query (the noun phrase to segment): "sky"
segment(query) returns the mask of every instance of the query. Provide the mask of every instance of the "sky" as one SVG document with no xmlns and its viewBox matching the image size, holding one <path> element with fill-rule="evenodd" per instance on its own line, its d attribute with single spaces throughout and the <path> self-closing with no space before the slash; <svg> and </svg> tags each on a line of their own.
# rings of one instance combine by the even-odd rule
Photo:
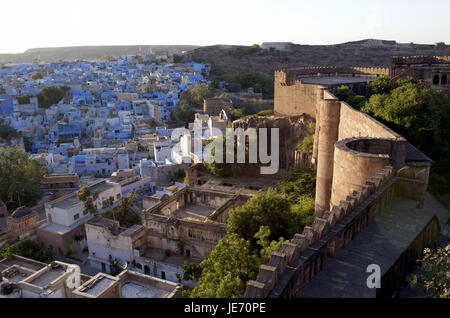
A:
<svg viewBox="0 0 450 318">
<path fill-rule="evenodd" d="M 221 44 L 250 45 L 265 42 L 291 42 L 299 44 L 334 44 L 371 38 L 376 39 L 395 40 L 401 43 L 421 43 L 450 42 L 450 0 L 444 0 L 316 0 L 158 0 L 6 0 L 2 0 L 0 6 L 0 53 L 20 53 L 30 48 L 88 45 L 168 45 L 173 44 L 208 45 Z"/>
</svg>

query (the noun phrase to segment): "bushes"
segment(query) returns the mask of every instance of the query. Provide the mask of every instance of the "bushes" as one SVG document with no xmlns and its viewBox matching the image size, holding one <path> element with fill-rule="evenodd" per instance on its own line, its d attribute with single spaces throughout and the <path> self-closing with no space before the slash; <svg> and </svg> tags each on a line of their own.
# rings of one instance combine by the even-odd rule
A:
<svg viewBox="0 0 450 318">
<path fill-rule="evenodd" d="M 420 270 L 419 274 L 413 276 L 411 281 L 412 285 L 420 285 L 425 293 L 431 293 L 432 297 L 446 298 L 450 298 L 450 244 L 446 246 L 433 251 L 427 248 L 424 251 L 424 255 L 422 260 L 420 260 Z"/>
<path fill-rule="evenodd" d="M 42 262 L 49 263 L 53 261 L 52 255 L 49 249 L 45 248 L 41 248 L 38 244 L 29 237 L 26 238 L 14 246 L 12 247 L 8 247 L 3 250 L 1 254 L 2 258 L 9 257 L 13 254 L 19 255 L 28 258 L 36 260 Z"/>
<path fill-rule="evenodd" d="M 32 96 L 28 94 L 24 94 L 24 95 L 17 96 L 17 100 L 19 104 L 30 104 L 30 99 Z"/>
<path fill-rule="evenodd" d="M 233 92 L 236 92 L 250 88 L 254 88 L 254 92 L 257 93 L 261 92 L 265 98 L 273 98 L 274 92 L 274 81 L 272 77 L 264 73 L 260 72 L 256 72 L 252 73 L 248 73 L 226 74 L 224 78 L 228 85 L 228 89 Z"/>
</svg>

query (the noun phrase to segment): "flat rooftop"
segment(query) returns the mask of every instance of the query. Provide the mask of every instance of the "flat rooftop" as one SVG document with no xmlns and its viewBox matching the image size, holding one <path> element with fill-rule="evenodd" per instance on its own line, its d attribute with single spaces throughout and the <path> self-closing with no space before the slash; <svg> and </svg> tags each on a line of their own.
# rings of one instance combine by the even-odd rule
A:
<svg viewBox="0 0 450 318">
<path fill-rule="evenodd" d="M 191 262 L 197 264 L 197 265 L 201 263 L 201 259 L 198 259 L 177 254 L 170 254 L 168 257 L 166 254 L 166 250 L 157 248 L 149 248 L 145 249 L 142 259 L 148 258 L 149 259 L 154 260 L 168 264 L 178 266 L 182 266 L 186 262 Z M 143 265 L 147 265 L 144 260 Z"/>
<path fill-rule="evenodd" d="M 114 187 L 114 186 L 109 183 L 105 182 L 101 182 L 92 186 L 91 187 L 91 192 L 94 191 L 98 191 L 100 193 L 110 189 Z"/>
<path fill-rule="evenodd" d="M 185 219 L 186 218 L 194 219 L 200 221 L 202 221 L 206 219 L 215 209 L 210 207 L 204 206 L 203 205 L 191 204 L 192 205 L 185 206 L 185 207 L 175 211 L 174 214 L 179 218 Z"/>
<path fill-rule="evenodd" d="M 65 273 L 65 269 L 61 268 L 57 268 L 57 269 L 50 268 L 50 270 L 48 270 L 43 273 L 31 281 L 29 283 L 43 288 L 59 277 Z"/>
<path fill-rule="evenodd" d="M 63 209 L 69 209 L 77 205 L 81 202 L 78 198 L 75 192 L 73 194 L 67 197 L 66 198 L 55 203 L 53 203 L 49 202 L 55 207 Z"/>
<path fill-rule="evenodd" d="M 106 218 L 100 217 L 102 218 L 96 218 L 86 223 L 90 224 L 106 228 L 109 228 L 117 224 L 114 220 Z"/>
<path fill-rule="evenodd" d="M 6 259 L 1 263 L 0 264 L 0 270 L 2 270 L 8 268 L 13 265 L 16 265 L 27 268 L 34 271 L 37 271 L 45 267 L 46 265 L 47 264 L 41 265 L 40 265 L 33 263 L 24 261 L 17 259 L 13 258 L 15 259 Z"/>
<path fill-rule="evenodd" d="M 340 85 L 356 83 L 365 83 L 369 81 L 370 81 L 370 79 L 366 77 L 356 77 L 334 76 L 317 76 L 315 77 L 303 77 L 297 78 L 302 81 L 304 82 L 302 83 L 308 84 L 331 85 Z"/>
<path fill-rule="evenodd" d="M 157 288 L 157 287 L 132 280 L 128 280 L 123 283 L 121 287 L 122 291 L 122 297 L 125 298 L 163 298 L 167 297 L 170 293 L 164 290 Z"/>
<path fill-rule="evenodd" d="M 102 275 L 92 282 L 83 286 L 82 292 L 92 296 L 97 296 L 107 289 L 113 284 L 116 282 L 116 281 L 108 277 Z"/>
</svg>

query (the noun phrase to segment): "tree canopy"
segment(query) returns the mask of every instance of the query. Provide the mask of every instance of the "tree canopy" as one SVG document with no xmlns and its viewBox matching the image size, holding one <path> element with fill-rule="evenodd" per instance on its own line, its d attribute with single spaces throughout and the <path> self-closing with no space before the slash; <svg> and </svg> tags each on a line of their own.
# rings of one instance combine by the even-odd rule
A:
<svg viewBox="0 0 450 318">
<path fill-rule="evenodd" d="M 36 80 L 44 78 L 43 77 L 42 73 L 39 71 L 35 72 L 31 77 L 32 80 Z"/>
<path fill-rule="evenodd" d="M 11 140 L 11 138 L 19 137 L 21 134 L 16 130 L 12 127 L 4 123 L 3 119 L 1 117 L 0 119 L 0 139 L 9 140 Z"/>
<path fill-rule="evenodd" d="M 64 97 L 66 93 L 70 91 L 70 88 L 66 86 L 57 86 L 53 85 L 55 86 L 51 86 L 43 87 L 41 90 L 39 95 L 38 96 L 39 103 L 41 108 L 47 108 L 59 102 Z"/>
<path fill-rule="evenodd" d="M 247 281 L 256 278 L 260 265 L 267 262 L 272 251 L 279 250 L 283 241 L 284 240 L 268 242 L 267 238 L 270 234 L 270 230 L 266 227 L 262 227 L 258 234 L 261 251 L 252 249 L 250 242 L 236 234 L 229 235 L 226 240 L 219 241 L 209 258 L 203 261 L 200 266 L 202 271 L 198 287 L 194 288 L 190 296 L 197 298 L 238 298 L 244 295 Z"/>
<path fill-rule="evenodd" d="M 214 96 L 214 94 L 211 89 L 210 89 L 203 84 L 198 84 L 184 92 L 181 97 L 183 101 L 193 108 L 202 108 L 204 99 L 210 98 Z"/>
<path fill-rule="evenodd" d="M 132 193 L 127 196 L 120 198 L 120 203 L 114 212 L 116 218 L 122 226 L 127 227 L 142 223 L 140 215 L 133 211 L 133 206 L 136 202 L 137 195 L 134 193 Z"/>
<path fill-rule="evenodd" d="M 1 258 L 8 258 L 14 254 L 28 258 L 36 260 L 41 262 L 50 263 L 53 259 L 52 255 L 49 249 L 45 248 L 41 248 L 37 243 L 27 236 L 24 240 L 21 241 L 17 244 L 12 247 L 7 247 L 3 250 L 1 254 Z"/>
<path fill-rule="evenodd" d="M 28 154 L 24 152 L 20 146 L 17 146 L 0 149 L 0 199 L 7 205 L 8 209 L 14 209 L 20 206 L 32 206 L 42 197 L 41 186 L 42 181 L 47 172 L 45 165 L 41 164 L 38 160 L 30 158 Z"/>
<path fill-rule="evenodd" d="M 419 274 L 413 275 L 411 281 L 412 285 L 418 285 L 422 287 L 422 292 L 429 293 L 434 297 L 445 298 L 450 298 L 450 243 L 446 246 L 435 250 L 425 249 L 423 258 L 420 261 Z"/>
<path fill-rule="evenodd" d="M 427 87 L 420 81 L 415 81 L 410 78 L 401 81 L 397 81 L 394 88 L 388 94 L 375 94 L 370 96 L 370 98 L 362 109 L 362 111 L 367 112 L 400 134 L 435 161 L 430 181 L 439 181 L 439 185 L 430 182 L 430 187 L 435 187 L 439 192 L 448 191 L 450 182 L 450 129 L 447 128 L 450 121 L 450 100 L 441 90 L 437 90 Z M 392 85 L 388 83 L 385 88 L 378 88 L 383 92 L 387 91 Z"/>
<path fill-rule="evenodd" d="M 95 214 L 97 211 L 97 207 L 96 209 L 95 201 L 98 199 L 99 195 L 97 191 L 91 192 L 91 189 L 87 186 L 83 186 L 77 193 L 77 195 L 78 199 L 84 203 L 85 211 L 90 212 L 88 213 Z"/>
<path fill-rule="evenodd" d="M 273 98 L 274 90 L 274 82 L 273 78 L 265 73 L 259 72 L 255 72 L 253 73 L 247 73 L 225 74 L 224 79 L 228 85 L 228 89 L 233 92 L 236 92 L 250 88 L 254 88 L 254 93 L 262 93 L 265 98 Z"/>
</svg>

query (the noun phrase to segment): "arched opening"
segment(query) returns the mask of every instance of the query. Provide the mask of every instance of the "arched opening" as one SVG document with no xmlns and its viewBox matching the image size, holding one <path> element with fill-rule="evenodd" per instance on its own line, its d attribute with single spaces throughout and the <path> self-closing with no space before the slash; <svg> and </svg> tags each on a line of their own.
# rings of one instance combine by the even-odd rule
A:
<svg viewBox="0 0 450 318">
<path fill-rule="evenodd" d="M 145 265 L 144 268 L 144 274 L 149 275 L 150 275 L 150 269 L 148 265 Z"/>
<path fill-rule="evenodd" d="M 433 78 L 433 85 L 439 85 L 439 75 L 435 75 Z"/>
<path fill-rule="evenodd" d="M 142 270 L 142 265 L 140 263 L 136 263 L 136 268 Z"/>
<path fill-rule="evenodd" d="M 441 85 L 447 85 L 448 82 L 447 75 L 443 75 L 441 78 Z"/>
</svg>

